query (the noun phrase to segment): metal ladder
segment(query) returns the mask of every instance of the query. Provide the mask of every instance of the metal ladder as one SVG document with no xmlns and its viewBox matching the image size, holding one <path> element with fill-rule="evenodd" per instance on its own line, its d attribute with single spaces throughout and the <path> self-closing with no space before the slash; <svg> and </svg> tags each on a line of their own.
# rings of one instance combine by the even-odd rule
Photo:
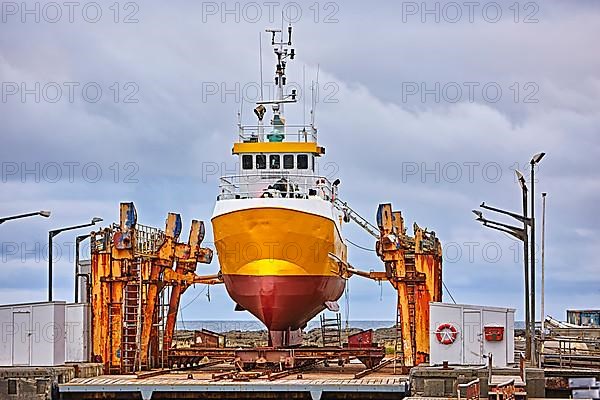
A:
<svg viewBox="0 0 600 400">
<path fill-rule="evenodd" d="M 136 364 L 139 360 L 140 342 L 139 337 L 141 333 L 141 315 L 140 311 L 141 303 L 141 286 L 140 265 L 138 259 L 130 264 L 129 273 L 136 278 L 126 282 L 123 291 L 123 326 L 121 342 L 121 367 L 122 373 L 132 373 L 136 371 Z"/>
<path fill-rule="evenodd" d="M 396 361 L 399 361 L 401 366 L 404 366 L 404 349 L 402 331 L 401 301 L 400 296 L 397 296 L 397 300 L 395 333 L 394 354 L 394 374 L 396 367 Z"/>
<path fill-rule="evenodd" d="M 156 306 L 157 308 L 158 320 L 155 325 L 157 327 L 159 338 L 157 360 L 160 368 L 165 368 L 167 359 L 167 354 L 164 342 L 166 327 L 166 322 L 170 305 L 169 302 L 171 291 L 171 287 L 167 286 L 161 290 L 159 297 L 159 302 Z"/>
<path fill-rule="evenodd" d="M 334 318 L 326 318 L 325 314 L 321 314 L 320 318 L 323 346 L 341 346 L 341 313 L 336 313 Z"/>
<path fill-rule="evenodd" d="M 410 329 L 410 337 L 412 341 L 412 347 L 414 354 L 412 354 L 413 362 L 416 360 L 416 303 L 416 288 L 414 282 L 417 275 L 415 264 L 415 253 L 411 251 L 407 251 L 404 255 L 404 266 L 406 283 L 397 283 L 406 285 L 406 301 L 408 308 L 408 317 Z M 397 300 L 396 327 L 396 335 L 394 353 L 395 358 L 399 360 L 401 366 L 405 366 L 405 352 L 403 336 L 403 324 L 401 308 L 402 300 L 398 294 Z M 396 366 L 394 361 L 394 373 Z"/>
<path fill-rule="evenodd" d="M 415 263 L 415 255 L 414 251 L 407 251 L 405 254 L 405 265 L 406 277 L 408 281 L 406 285 L 407 286 L 408 308 L 410 328 L 410 336 L 412 341 L 413 357 L 413 362 L 416 362 L 416 287 L 415 282 L 417 274 Z"/>
<path fill-rule="evenodd" d="M 112 337 L 113 337 L 112 333 L 115 325 L 115 320 L 120 321 L 122 317 L 122 302 L 112 302 L 108 304 L 108 323 L 109 341 L 108 346 L 112 352 L 113 344 Z M 110 364 L 108 368 L 108 374 L 117 374 L 121 373 L 121 368 Z"/>
</svg>

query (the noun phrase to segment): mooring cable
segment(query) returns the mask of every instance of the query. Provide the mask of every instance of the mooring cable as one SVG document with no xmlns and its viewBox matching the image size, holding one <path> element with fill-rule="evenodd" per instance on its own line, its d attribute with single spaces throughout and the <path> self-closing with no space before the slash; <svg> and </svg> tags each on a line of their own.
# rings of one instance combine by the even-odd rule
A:
<svg viewBox="0 0 600 400">
<path fill-rule="evenodd" d="M 364 246 L 359 245 L 346 238 L 346 242 L 347 241 L 354 246 L 358 248 L 366 251 L 370 251 L 375 252 L 375 249 L 368 248 Z"/>
</svg>

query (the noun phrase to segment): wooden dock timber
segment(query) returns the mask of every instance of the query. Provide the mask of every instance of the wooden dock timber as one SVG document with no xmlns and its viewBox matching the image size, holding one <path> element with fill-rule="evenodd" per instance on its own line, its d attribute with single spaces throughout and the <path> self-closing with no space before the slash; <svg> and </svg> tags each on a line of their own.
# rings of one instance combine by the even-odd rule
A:
<svg viewBox="0 0 600 400">
<path fill-rule="evenodd" d="M 365 378 L 355 379 L 354 374 L 364 367 L 351 365 L 343 368 L 338 367 L 320 368 L 298 374 L 293 374 L 271 382 L 266 376 L 239 382 L 232 379 L 211 380 L 213 374 L 208 371 L 189 371 L 192 375 L 192 379 L 188 379 L 188 372 L 180 372 L 139 379 L 133 375 L 122 376 L 106 375 L 84 379 L 75 379 L 58 387 L 62 398 L 68 399 L 98 398 L 99 394 L 105 398 L 110 395 L 121 398 L 131 393 L 131 398 L 140 398 L 150 400 L 160 396 L 160 398 L 183 398 L 200 394 L 207 395 L 245 398 L 253 397 L 260 398 L 280 398 L 287 397 L 296 398 L 304 392 L 304 397 L 319 400 L 324 392 L 329 398 L 337 395 L 341 398 L 402 398 L 408 394 L 407 376 L 393 375 L 379 371 Z"/>
</svg>

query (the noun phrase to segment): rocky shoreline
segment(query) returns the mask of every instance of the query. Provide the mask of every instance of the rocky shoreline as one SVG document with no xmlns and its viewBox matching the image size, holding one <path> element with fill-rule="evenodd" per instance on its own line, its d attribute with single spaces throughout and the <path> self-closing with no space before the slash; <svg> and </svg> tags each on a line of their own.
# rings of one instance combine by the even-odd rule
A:
<svg viewBox="0 0 600 400">
<path fill-rule="evenodd" d="M 249 331 L 235 330 L 231 330 L 220 334 L 225 338 L 226 347 L 260 347 L 267 346 L 268 342 L 267 330 L 255 330 Z M 375 342 L 386 347 L 386 352 L 393 353 L 396 331 L 394 327 L 388 328 L 381 328 L 373 330 Z M 323 346 L 322 335 L 321 328 L 314 328 L 304 332 L 303 346 Z M 190 330 L 177 330 L 175 336 L 175 342 L 178 347 L 187 347 L 192 343 L 194 335 L 194 331 Z M 356 327 L 348 329 L 342 329 L 341 335 L 342 343 L 346 343 L 348 336 L 362 331 Z"/>
</svg>

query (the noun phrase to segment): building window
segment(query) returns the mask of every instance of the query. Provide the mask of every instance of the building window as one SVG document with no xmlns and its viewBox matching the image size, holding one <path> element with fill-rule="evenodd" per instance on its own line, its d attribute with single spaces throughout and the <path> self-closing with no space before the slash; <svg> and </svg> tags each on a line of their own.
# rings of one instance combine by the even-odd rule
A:
<svg viewBox="0 0 600 400">
<path fill-rule="evenodd" d="M 251 155 L 249 155 L 245 154 L 247 155 L 242 155 L 242 169 L 246 170 L 251 169 L 252 169 L 253 165 L 253 156 Z"/>
<path fill-rule="evenodd" d="M 293 155 L 284 155 L 283 158 L 283 165 L 284 169 L 293 169 L 294 167 L 294 159 Z"/>
<path fill-rule="evenodd" d="M 266 169 L 266 155 L 256 155 L 256 169 Z"/>
<path fill-rule="evenodd" d="M 36 382 L 36 394 L 41 395 L 47 394 L 46 393 L 49 380 L 47 379 L 37 379 Z"/>
<path fill-rule="evenodd" d="M 272 169 L 280 169 L 280 155 L 270 155 L 269 158 L 269 168 Z"/>
<path fill-rule="evenodd" d="M 301 154 L 297 156 L 297 168 L 300 169 L 308 169 L 308 155 L 304 154 Z"/>
<path fill-rule="evenodd" d="M 18 394 L 17 389 L 17 380 L 15 379 L 8 379 L 8 387 L 7 394 L 12 395 L 16 395 Z"/>
</svg>

